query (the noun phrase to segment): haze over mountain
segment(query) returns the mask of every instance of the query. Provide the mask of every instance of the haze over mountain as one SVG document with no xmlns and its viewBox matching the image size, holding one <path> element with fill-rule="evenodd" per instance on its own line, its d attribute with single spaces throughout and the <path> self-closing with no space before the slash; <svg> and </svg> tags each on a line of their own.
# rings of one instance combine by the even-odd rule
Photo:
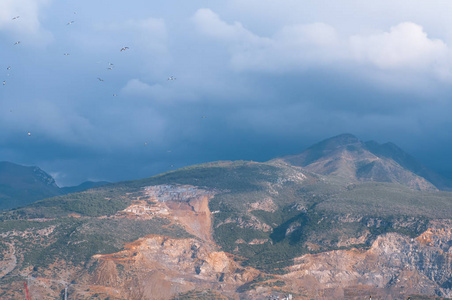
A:
<svg viewBox="0 0 452 300">
<path fill-rule="evenodd" d="M 363 142 L 356 137 L 350 134 L 342 134 L 337 136 L 327 139 L 316 144 L 299 154 L 284 157 L 279 159 L 292 165 L 301 167 L 305 170 L 324 175 L 331 175 L 352 181 L 366 181 L 389 182 L 402 184 L 418 190 L 425 190 L 446 189 L 450 189 L 450 182 L 440 176 L 420 163 L 414 158 L 392 143 L 379 144 L 374 141 Z"/>
<path fill-rule="evenodd" d="M 0 162 L 0 209 L 9 209 L 29 204 L 42 199 L 81 191 L 109 183 L 107 182 L 85 182 L 77 186 L 59 188 L 54 179 L 48 174 L 38 167 L 32 166 L 31 167 L 23 166 L 9 162 Z"/>
</svg>

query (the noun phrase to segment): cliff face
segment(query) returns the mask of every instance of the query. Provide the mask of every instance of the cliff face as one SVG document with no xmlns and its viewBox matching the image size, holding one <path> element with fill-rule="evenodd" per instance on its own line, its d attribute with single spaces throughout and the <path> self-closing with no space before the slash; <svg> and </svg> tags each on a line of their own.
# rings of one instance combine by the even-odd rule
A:
<svg viewBox="0 0 452 300">
<path fill-rule="evenodd" d="M 173 239 L 163 236 L 148 236 L 125 246 L 125 250 L 111 255 L 98 255 L 94 257 L 96 267 L 89 283 L 96 286 L 96 292 L 114 297 L 120 295 L 125 299 L 170 299 L 178 294 L 194 290 L 215 290 L 223 294 L 233 296 L 237 287 L 253 279 L 259 273 L 251 268 L 243 268 L 224 252 L 218 251 L 214 245 L 195 239 Z M 74 295 L 84 295 L 83 291 L 74 290 Z"/>
<path fill-rule="evenodd" d="M 283 277 L 288 280 L 293 288 L 311 294 L 329 298 L 344 299 L 361 299 L 370 294 L 382 299 L 402 299 L 410 294 L 429 295 L 437 294 L 444 297 L 452 297 L 452 287 L 451 283 L 452 267 L 452 234 L 450 221 L 435 221 L 430 224 L 430 228 L 419 236 L 413 239 L 396 233 L 389 233 L 378 237 L 367 251 L 357 249 L 332 251 L 316 254 L 309 254 L 295 259 L 295 264 L 287 269 L 289 273 Z"/>
</svg>

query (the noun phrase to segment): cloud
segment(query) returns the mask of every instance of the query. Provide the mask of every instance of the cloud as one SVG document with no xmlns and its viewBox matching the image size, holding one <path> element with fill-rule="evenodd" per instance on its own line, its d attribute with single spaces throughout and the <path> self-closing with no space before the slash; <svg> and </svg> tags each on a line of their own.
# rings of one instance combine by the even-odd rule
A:
<svg viewBox="0 0 452 300">
<path fill-rule="evenodd" d="M 140 19 L 131 19 L 120 22 L 116 22 L 106 21 L 93 24 L 93 31 L 88 35 L 77 36 L 84 49 L 90 49 L 97 52 L 103 49 L 108 49 L 115 48 L 119 49 L 125 46 L 130 47 L 130 51 L 140 51 L 144 53 L 162 55 L 168 52 L 167 43 L 168 35 L 166 25 L 164 20 L 160 18 L 149 18 Z"/>
<path fill-rule="evenodd" d="M 27 132 L 31 132 L 33 137 L 37 136 L 41 138 L 45 138 L 57 140 L 67 144 L 89 144 L 98 140 L 90 135 L 95 129 L 92 123 L 86 118 L 80 115 L 68 107 L 63 107 L 53 102 L 40 99 L 31 100 L 20 108 L 11 112 L 4 113 L 1 122 L 3 128 L 9 128 L 9 130 L 1 134 L 8 137 L 26 135 Z M 20 114 L 20 118 L 16 117 Z"/>
<path fill-rule="evenodd" d="M 392 27 L 389 32 L 378 33 L 366 36 L 354 36 L 350 37 L 350 43 L 351 51 L 355 59 L 360 62 L 369 62 L 382 69 L 395 69 L 399 68 L 418 69 L 424 70 L 438 62 L 447 60 L 450 50 L 446 44 L 441 40 L 437 39 L 430 39 L 424 31 L 422 26 L 409 22 L 405 22 Z"/>
<path fill-rule="evenodd" d="M 177 102 L 181 101 L 183 102 L 196 100 L 197 98 L 190 89 L 190 82 L 179 83 L 176 78 L 175 82 L 166 80 L 164 82 L 160 83 L 149 84 L 135 78 L 128 81 L 126 85 L 122 88 L 121 93 L 128 97 L 132 97 L 135 99 L 145 99 L 150 101 L 147 103 L 154 103 L 158 102 L 163 103 L 176 101 Z"/>
<path fill-rule="evenodd" d="M 209 9 L 203 8 L 197 10 L 197 11 L 192 18 L 193 21 L 199 30 L 204 34 L 208 36 L 227 41 L 243 41 L 248 43 L 253 41 L 258 43 L 261 38 L 260 38 L 244 28 L 240 22 L 235 22 L 231 25 L 225 22 L 215 13 Z"/>
<path fill-rule="evenodd" d="M 40 10 L 51 2 L 51 0 L 2 0 L 0 12 L 0 33 L 3 32 L 7 33 L 15 41 L 21 40 L 25 44 L 31 44 L 39 46 L 45 45 L 49 43 L 53 40 L 53 36 L 49 31 L 42 27 L 39 17 Z"/>
<path fill-rule="evenodd" d="M 305 68 L 315 62 L 329 61 L 333 52 L 333 48 L 339 46 L 339 38 L 336 30 L 332 27 L 324 23 L 302 24 L 291 25 L 285 26 L 272 37 L 261 37 L 244 28 L 242 24 L 238 22 L 231 24 L 226 23 L 215 13 L 209 9 L 199 9 L 192 18 L 196 28 L 202 34 L 223 43 L 228 46 L 231 56 L 231 63 L 232 67 L 238 70 L 247 70 L 274 71 L 289 70 L 299 67 Z"/>
<path fill-rule="evenodd" d="M 369 66 L 375 66 L 379 71 L 373 75 L 381 76 L 380 70 L 385 71 L 416 72 L 423 76 L 430 74 L 441 80 L 452 80 L 451 71 L 451 49 L 443 40 L 430 38 L 420 25 L 410 22 L 404 22 L 392 27 L 389 31 L 362 35 L 341 36 L 334 27 L 325 23 L 297 24 L 282 26 L 272 37 L 262 37 L 244 28 L 242 24 L 236 22 L 229 24 L 223 21 L 219 16 L 209 9 L 199 9 L 192 18 L 198 31 L 208 37 L 224 43 L 228 46 L 230 57 L 230 66 L 239 71 L 261 71 L 272 72 L 303 71 L 311 68 L 326 67 L 332 69 L 340 69 L 344 72 L 354 72 L 361 70 L 369 76 Z M 370 75 L 371 80 L 376 78 Z"/>
</svg>

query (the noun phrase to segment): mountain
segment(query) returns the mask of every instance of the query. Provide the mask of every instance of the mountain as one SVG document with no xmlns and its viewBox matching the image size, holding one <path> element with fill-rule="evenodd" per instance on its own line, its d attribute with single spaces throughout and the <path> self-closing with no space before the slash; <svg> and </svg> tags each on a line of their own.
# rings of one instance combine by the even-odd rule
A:
<svg viewBox="0 0 452 300">
<path fill-rule="evenodd" d="M 108 182 L 87 182 L 75 187 L 66 187 L 62 188 L 58 187 L 54 179 L 44 171 L 38 167 L 32 166 L 31 167 L 23 166 L 9 162 L 0 162 L 0 210 L 5 209 L 9 209 L 27 205 L 41 199 L 48 198 L 69 193 L 77 192 L 106 184 Z"/>
<path fill-rule="evenodd" d="M 79 192 L 93 188 L 98 187 L 109 184 L 111 182 L 103 181 L 97 181 L 95 182 L 91 181 L 87 181 L 80 184 L 81 185 L 65 187 L 60 188 L 62 192 L 62 194 L 66 194 Z"/>
<path fill-rule="evenodd" d="M 111 184 L 80 192 L 42 200 L 24 207 L 0 213 L 0 299 L 16 299 L 25 298 L 24 285 L 26 280 L 32 299 L 63 299 L 67 288 L 68 299 L 275 299 L 369 299 L 370 294 L 376 299 L 445 299 L 452 297 L 452 193 L 433 189 L 422 191 L 398 182 L 381 182 L 359 179 L 351 164 L 335 164 L 328 173 L 318 174 L 283 159 L 276 159 L 268 162 L 221 161 L 187 167 L 140 180 Z M 346 148 L 342 153 L 368 159 L 377 156 L 351 135 L 312 146 L 311 159 L 302 158 L 308 166 Z M 358 155 L 354 153 L 353 146 L 363 152 Z"/>
<path fill-rule="evenodd" d="M 417 161 L 394 144 L 388 143 L 381 145 L 374 141 L 363 142 L 351 134 L 343 134 L 320 142 L 310 147 L 302 153 L 295 155 L 283 157 L 279 160 L 292 165 L 301 167 L 306 170 L 319 174 L 333 176 L 352 182 L 359 182 L 370 181 L 398 183 L 415 189 L 422 190 L 448 189 L 451 186 L 449 182 Z"/>
<path fill-rule="evenodd" d="M 37 167 L 28 167 L 22 166 L 8 162 L 0 162 L 0 209 L 7 209 L 25 205 L 41 199 L 61 195 L 61 192 L 54 179 L 44 171 Z"/>
</svg>

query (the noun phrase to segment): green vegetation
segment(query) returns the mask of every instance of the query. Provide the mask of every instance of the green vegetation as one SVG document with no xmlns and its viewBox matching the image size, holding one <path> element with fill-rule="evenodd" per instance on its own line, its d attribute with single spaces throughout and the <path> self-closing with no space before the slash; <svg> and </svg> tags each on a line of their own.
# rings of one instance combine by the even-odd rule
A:
<svg viewBox="0 0 452 300">
<path fill-rule="evenodd" d="M 377 217 L 397 215 L 418 217 L 435 218 L 449 218 L 452 214 L 452 194 L 448 192 L 425 192 L 415 191 L 401 185 L 387 183 L 365 182 L 367 183 L 356 184 L 354 188 L 338 191 L 334 196 L 319 204 L 318 209 L 329 211 L 340 214 L 345 213 Z"/>
<path fill-rule="evenodd" d="M 275 276 L 268 274 L 261 274 L 255 278 L 251 281 L 241 286 L 236 291 L 241 293 L 255 289 L 258 287 L 262 286 L 275 287 L 273 286 L 280 287 L 285 286 L 285 282 L 279 280 L 275 280 L 276 278 Z"/>
<path fill-rule="evenodd" d="M 263 189 L 262 182 L 276 182 L 278 167 L 267 164 L 241 161 L 228 162 L 217 162 L 191 166 L 174 171 L 165 173 L 146 179 L 121 183 L 125 186 L 138 188 L 143 186 L 165 184 L 184 184 L 224 190 L 232 190 L 235 192 L 246 192 L 259 190 Z"/>
<path fill-rule="evenodd" d="M 193 290 L 195 291 L 191 291 L 184 293 L 180 294 L 172 298 L 174 300 L 189 300 L 191 299 L 196 300 L 200 299 L 201 300 L 226 300 L 231 299 L 227 297 L 210 290 L 203 291 Z"/>
<path fill-rule="evenodd" d="M 45 240 L 40 236 L 31 233 L 21 238 L 15 237 L 9 238 L 14 240 L 17 247 L 22 247 L 24 251 L 24 267 L 31 265 L 39 269 L 47 267 L 49 264 L 54 263 L 61 259 L 67 262 L 75 265 L 84 264 L 95 254 L 105 254 L 117 252 L 122 250 L 124 244 L 131 242 L 141 237 L 152 234 L 158 234 L 165 235 L 176 238 L 185 238 L 192 237 L 181 228 L 176 226 L 169 226 L 169 220 L 156 218 L 149 220 L 105 219 L 88 219 L 65 218 L 48 222 L 23 222 L 29 223 L 29 227 L 21 226 L 29 230 L 39 228 L 54 228 Z M 3 227 L 9 227 L 8 223 L 20 224 L 20 220 L 2 221 Z M 9 239 L 5 239 L 1 242 L 7 242 Z"/>
</svg>

